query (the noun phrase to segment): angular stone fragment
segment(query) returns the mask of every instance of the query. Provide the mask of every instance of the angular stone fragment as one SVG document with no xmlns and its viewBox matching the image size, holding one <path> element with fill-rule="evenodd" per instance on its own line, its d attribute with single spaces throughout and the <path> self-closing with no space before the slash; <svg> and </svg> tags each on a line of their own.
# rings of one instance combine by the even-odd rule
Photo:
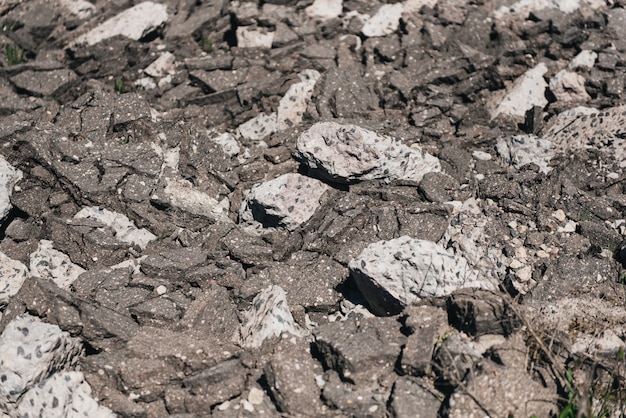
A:
<svg viewBox="0 0 626 418">
<path fill-rule="evenodd" d="M 95 5 L 86 0 L 61 0 L 61 4 L 71 13 L 80 19 L 85 19 L 91 16 L 96 10 Z"/>
<path fill-rule="evenodd" d="M 85 270 L 81 267 L 71 262 L 70 258 L 65 254 L 53 248 L 53 242 L 48 240 L 40 240 L 37 250 L 30 255 L 30 270 L 33 277 L 48 279 L 54 282 L 56 285 L 65 290 L 69 290 L 71 283 L 75 281 Z"/>
<path fill-rule="evenodd" d="M 167 51 L 162 54 L 146 68 L 145 67 L 144 72 L 148 75 L 157 78 L 166 76 L 166 75 L 175 73 L 176 70 L 175 65 L 175 55 Z"/>
<path fill-rule="evenodd" d="M 57 70 L 41 72 L 28 70 L 20 73 L 10 79 L 19 88 L 27 91 L 33 94 L 41 96 L 48 96 L 52 95 L 72 82 L 77 79 L 77 75 L 72 71 L 68 69 L 61 69 Z"/>
<path fill-rule="evenodd" d="M 445 330 L 448 325 L 448 319 L 445 311 L 439 308 L 428 306 L 420 306 L 416 307 L 409 307 L 404 311 L 410 315 L 406 320 L 405 325 L 411 332 L 403 349 L 400 367 L 405 374 L 416 376 L 425 376 L 430 375 L 432 359 L 436 344 L 440 339 Z"/>
<path fill-rule="evenodd" d="M 12 259 L 0 251 L 0 309 L 9 303 L 10 298 L 17 293 L 26 279 L 28 274 L 28 268 L 20 262 Z"/>
<path fill-rule="evenodd" d="M 325 404 L 333 409 L 340 410 L 347 416 L 355 417 L 384 418 L 388 416 L 386 413 L 385 397 L 380 395 L 378 385 L 355 385 L 341 380 L 339 374 L 333 370 L 330 370 L 325 373 L 325 382 L 322 391 L 322 398 Z"/>
<path fill-rule="evenodd" d="M 0 222 L 4 219 L 9 212 L 12 206 L 10 200 L 11 195 L 14 187 L 22 177 L 22 173 L 19 169 L 15 169 L 12 165 L 11 166 L 1 154 L 0 157 Z"/>
<path fill-rule="evenodd" d="M 74 418 L 83 417 L 106 418 L 113 418 L 117 415 L 107 408 L 99 405 L 91 395 L 91 387 L 85 380 L 82 372 L 73 371 L 57 373 L 26 392 L 20 401 L 17 411 L 18 416 L 27 417 L 33 417 L 40 416 L 45 410 L 45 417 L 61 417 Z"/>
<path fill-rule="evenodd" d="M 241 26 L 236 29 L 237 43 L 238 48 L 252 48 L 271 49 L 274 36 L 274 32 L 268 32 L 263 29 L 249 27 L 247 26 Z"/>
<path fill-rule="evenodd" d="M 319 180 L 310 178 L 297 173 L 288 173 L 267 182 L 255 185 L 248 193 L 240 211 L 240 220 L 247 223 L 256 224 L 265 227 L 284 227 L 289 230 L 293 230 L 312 216 L 319 205 L 321 197 L 330 188 Z"/>
<path fill-rule="evenodd" d="M 441 406 L 441 399 L 443 395 L 439 393 L 427 383 L 427 381 L 410 377 L 400 377 L 394 384 L 390 400 L 390 408 L 395 417 L 401 418 L 418 417 L 436 417 Z"/>
<path fill-rule="evenodd" d="M 521 326 L 521 322 L 507 301 L 495 293 L 485 291 L 476 289 L 465 289 L 454 293 L 447 299 L 448 314 L 450 323 L 458 329 L 471 335 L 478 336 L 489 334 L 500 334 L 507 336 Z"/>
<path fill-rule="evenodd" d="M 592 99 L 591 98 L 585 88 L 585 78 L 581 75 L 571 71 L 565 70 L 561 70 L 550 80 L 549 85 L 550 89 L 560 103 L 584 103 Z"/>
<path fill-rule="evenodd" d="M 243 322 L 236 338 L 238 344 L 243 347 L 250 348 L 260 347 L 265 339 L 280 336 L 284 331 L 299 337 L 300 333 L 289 309 L 284 290 L 278 286 L 270 286 L 262 291 L 254 298 L 252 308 L 243 313 Z"/>
<path fill-rule="evenodd" d="M 396 3 L 394 4 L 385 4 L 380 7 L 376 13 L 376 14 L 366 21 L 361 31 L 364 36 L 369 37 L 378 37 L 387 35 L 393 33 L 398 29 L 403 10 L 403 3 Z"/>
<path fill-rule="evenodd" d="M 545 175 L 553 169 L 549 165 L 550 161 L 554 155 L 553 144 L 551 141 L 530 134 L 528 135 L 515 135 L 498 140 L 496 147 L 498 153 L 504 162 L 513 166 L 518 169 L 527 164 L 532 163 L 536 164 Z"/>
<path fill-rule="evenodd" d="M 322 122 L 314 125 L 299 137 L 296 144 L 297 155 L 308 166 L 310 173 L 316 177 L 332 181 L 346 183 L 353 181 L 379 179 L 386 178 L 394 180 L 400 179 L 405 180 L 420 181 L 425 173 L 435 171 L 440 171 L 441 167 L 437 158 L 416 148 L 406 146 L 399 141 L 353 125 L 343 125 L 333 122 Z"/>
<path fill-rule="evenodd" d="M 80 340 L 71 338 L 67 332 L 63 332 L 58 326 L 41 322 L 38 318 L 26 315 L 16 318 L 7 325 L 0 337 L 0 379 L 2 383 L 0 387 L 0 405 L 10 406 L 18 401 L 21 395 L 30 387 L 48 378 L 52 373 L 74 367 L 83 348 Z"/>
<path fill-rule="evenodd" d="M 314 330 L 315 344 L 325 366 L 338 372 L 343 379 L 358 384 L 371 384 L 388 375 L 394 368 L 402 347 L 406 339 L 400 332 L 400 325 L 394 318 L 366 318 L 358 320 L 339 321 L 322 325 Z"/>
<path fill-rule="evenodd" d="M 590 69 L 594 67 L 595 62 L 599 55 L 595 52 L 590 50 L 582 50 L 579 54 L 574 57 L 568 65 L 568 69 L 575 70 L 578 68 L 586 68 Z"/>
<path fill-rule="evenodd" d="M 74 217 L 76 219 L 93 219 L 101 222 L 110 227 L 114 232 L 116 238 L 123 242 L 127 243 L 131 246 L 137 245 L 144 250 L 148 243 L 158 238 L 145 228 L 139 229 L 135 226 L 134 222 L 128 219 L 125 215 L 114 212 L 96 206 L 94 207 L 86 207 L 80 210 Z"/>
<path fill-rule="evenodd" d="M 497 96 L 495 102 L 492 101 L 491 112 L 491 119 L 502 113 L 507 115 L 523 117 L 526 111 L 534 106 L 539 106 L 543 108 L 548 102 L 545 96 L 545 91 L 548 86 L 543 76 L 548 70 L 546 64 L 542 63 L 527 71 L 521 76 L 511 85 L 507 89 L 505 95 L 500 101 Z"/>
<path fill-rule="evenodd" d="M 310 18 L 317 19 L 324 21 L 337 17 L 341 14 L 343 6 L 343 0 L 315 0 L 312 5 L 306 8 L 305 12 Z"/>
<path fill-rule="evenodd" d="M 349 263 L 350 270 L 359 288 L 370 305 L 372 312 L 378 315 L 387 315 L 399 313 L 407 306 L 425 297 L 439 297 L 448 295 L 460 288 L 475 287 L 493 290 L 494 286 L 481 273 L 471 267 L 465 258 L 450 253 L 434 242 L 414 239 L 407 236 L 399 238 L 370 244 L 358 257 Z"/>
<path fill-rule="evenodd" d="M 103 40 L 119 35 L 125 36 L 134 40 L 139 40 L 154 31 L 168 20 L 168 15 L 166 5 L 147 1 L 138 4 L 130 8 L 111 18 L 75 40 L 74 44 L 81 44 L 94 45 Z"/>
</svg>

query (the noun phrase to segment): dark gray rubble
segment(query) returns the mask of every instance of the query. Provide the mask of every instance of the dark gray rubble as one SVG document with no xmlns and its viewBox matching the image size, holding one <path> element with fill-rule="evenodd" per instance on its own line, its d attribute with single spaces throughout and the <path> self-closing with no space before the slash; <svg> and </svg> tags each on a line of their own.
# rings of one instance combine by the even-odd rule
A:
<svg viewBox="0 0 626 418">
<path fill-rule="evenodd" d="M 620 397 L 624 390 L 626 224 L 624 126 L 624 10 L 619 3 L 468 2 L 459 0 L 407 0 L 402 2 L 322 0 L 109 2 L 12 0 L 0 4 L 0 403 L 2 416 L 187 417 L 295 416 L 378 417 L 557 416 L 567 410 L 590 416 L 626 414 Z"/>
</svg>

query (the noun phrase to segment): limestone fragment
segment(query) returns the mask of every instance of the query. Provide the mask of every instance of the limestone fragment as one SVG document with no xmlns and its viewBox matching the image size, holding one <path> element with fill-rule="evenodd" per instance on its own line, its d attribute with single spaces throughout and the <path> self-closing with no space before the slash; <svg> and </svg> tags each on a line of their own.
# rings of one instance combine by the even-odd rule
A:
<svg viewBox="0 0 626 418">
<path fill-rule="evenodd" d="M 548 102 L 545 96 L 545 91 L 548 85 L 542 76 L 548 71 L 546 64 L 542 63 L 527 71 L 521 76 L 511 85 L 507 89 L 503 100 L 496 100 L 496 103 L 492 103 L 491 117 L 494 118 L 501 113 L 513 116 L 524 117 L 526 111 L 534 106 L 544 107 Z"/>
<path fill-rule="evenodd" d="M 40 240 L 37 250 L 30 255 L 30 270 L 32 276 L 51 280 L 59 287 L 65 290 L 69 290 L 70 286 L 85 270 L 81 267 L 73 263 L 67 255 L 53 248 L 53 242 L 49 240 Z"/>
<path fill-rule="evenodd" d="M 10 201 L 10 197 L 15 186 L 22 177 L 22 172 L 10 165 L 2 155 L 0 155 L 0 221 L 2 221 L 7 215 L 12 207 Z"/>
<path fill-rule="evenodd" d="M 87 207 L 80 210 L 74 217 L 76 219 L 94 219 L 110 227 L 115 233 L 116 238 L 123 242 L 127 243 L 131 246 L 136 245 L 143 249 L 147 246 L 149 242 L 155 240 L 157 237 L 145 228 L 139 229 L 135 226 L 134 222 L 129 219 L 124 215 L 95 206 L 96 207 Z"/>
</svg>

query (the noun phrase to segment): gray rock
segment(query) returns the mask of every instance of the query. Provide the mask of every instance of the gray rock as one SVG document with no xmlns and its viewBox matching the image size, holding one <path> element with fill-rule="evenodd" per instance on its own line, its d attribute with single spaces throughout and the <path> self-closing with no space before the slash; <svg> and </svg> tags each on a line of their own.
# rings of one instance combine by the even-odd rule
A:
<svg viewBox="0 0 626 418">
<path fill-rule="evenodd" d="M 355 417 L 380 418 L 386 417 L 386 392 L 381 393 L 380 388 L 374 389 L 362 386 L 350 384 L 341 380 L 339 375 L 334 370 L 330 370 L 325 373 L 325 383 L 322 390 L 322 398 L 325 404 L 333 409 L 340 410 L 344 414 Z"/>
<path fill-rule="evenodd" d="M 458 329 L 471 335 L 478 336 L 488 334 L 500 334 L 508 336 L 521 326 L 521 322 L 508 301 L 502 297 L 495 293 L 476 289 L 463 289 L 452 294 L 448 299 L 447 304 L 450 323 Z"/>
<path fill-rule="evenodd" d="M 113 418 L 117 415 L 107 408 L 99 405 L 91 395 L 91 387 L 85 380 L 82 372 L 73 371 L 56 373 L 29 390 L 24 394 L 16 411 L 19 417 L 58 417 L 77 418 L 85 416 L 99 418 Z"/>
<path fill-rule="evenodd" d="M 166 5 L 146 1 L 138 4 L 109 19 L 85 34 L 78 37 L 73 43 L 75 45 L 81 44 L 94 45 L 103 40 L 119 35 L 125 36 L 135 40 L 139 40 L 154 31 L 168 20 L 168 15 Z"/>
<path fill-rule="evenodd" d="M 494 285 L 479 272 L 471 267 L 465 258 L 453 254 L 431 241 L 413 239 L 407 236 L 371 244 L 359 255 L 349 263 L 350 271 L 358 286 L 370 305 L 372 312 L 378 315 L 396 314 L 412 303 L 427 297 L 437 297 L 446 296 L 458 289 L 470 287 L 493 289 Z"/>
<path fill-rule="evenodd" d="M 68 87 L 68 85 L 79 77 L 74 72 L 68 69 L 60 69 L 51 71 L 32 71 L 30 70 L 22 72 L 11 78 L 11 81 L 19 88 L 39 96 L 52 96 L 56 93 Z"/>
<path fill-rule="evenodd" d="M 259 293 L 254 299 L 252 308 L 243 313 L 243 318 L 241 328 L 236 336 L 236 340 L 240 346 L 248 348 L 260 347 L 266 339 L 273 337 L 278 337 L 283 333 L 290 333 L 299 337 L 301 333 L 293 318 L 288 306 L 285 292 L 280 286 L 270 286 Z"/>
<path fill-rule="evenodd" d="M 0 336 L 0 378 L 3 382 L 0 386 L 0 405 L 11 408 L 30 387 L 43 381 L 56 372 L 73 368 L 82 352 L 82 345 L 80 340 L 72 338 L 67 332 L 63 332 L 58 326 L 45 323 L 34 317 L 26 315 L 16 318 L 8 324 Z"/>
<path fill-rule="evenodd" d="M 179 248 L 155 245 L 148 250 L 146 258 L 141 261 L 141 270 L 148 276 L 165 279 L 169 281 L 174 280 L 184 280 L 187 274 L 205 264 L 207 259 L 207 252 L 199 248 Z"/>
<path fill-rule="evenodd" d="M 312 358 L 309 348 L 309 344 L 302 340 L 297 340 L 296 344 L 283 340 L 264 369 L 273 398 L 277 400 L 277 405 L 281 411 L 294 416 L 300 415 L 307 416 L 320 414 L 322 407 L 320 399 L 320 389 L 316 381 L 316 376 L 321 376 L 323 372 L 320 364 Z"/>
<path fill-rule="evenodd" d="M 311 217 L 320 204 L 320 200 L 329 187 L 317 179 L 309 178 L 297 173 L 287 173 L 272 180 L 253 186 L 247 195 L 240 211 L 240 220 L 247 223 L 259 225 L 263 227 L 271 227 L 282 226 L 289 230 L 293 230 Z"/>
<path fill-rule="evenodd" d="M 393 33 L 398 29 L 403 10 L 403 3 L 396 3 L 394 4 L 383 4 L 374 15 L 365 22 L 362 30 L 362 34 L 367 37 L 375 37 L 384 36 Z"/>
<path fill-rule="evenodd" d="M 506 90 L 504 97 L 493 96 L 491 103 L 491 119 L 495 118 L 498 114 L 502 114 L 514 116 L 523 117 L 526 111 L 534 106 L 544 107 L 548 102 L 545 96 L 545 91 L 548 85 L 542 76 L 549 71 L 545 63 L 540 63 L 533 68 L 529 70 L 521 76 L 511 85 Z"/>
<path fill-rule="evenodd" d="M 505 163 L 513 166 L 518 169 L 527 164 L 534 163 L 538 166 L 543 173 L 549 173 L 552 169 L 549 164 L 554 155 L 554 144 L 549 140 L 545 139 L 532 135 L 516 135 L 498 140 L 496 147 L 498 153 Z"/>
<path fill-rule="evenodd" d="M 110 211 L 96 206 L 97 207 L 87 207 L 80 210 L 74 217 L 76 219 L 93 219 L 101 222 L 111 228 L 114 232 L 114 236 L 118 239 L 132 246 L 137 245 L 144 250 L 150 241 L 154 241 L 157 237 L 145 228 L 140 229 L 135 226 L 134 222 L 128 219 L 125 215 Z"/>
<path fill-rule="evenodd" d="M 437 377 L 437 383 L 444 387 L 457 387 L 463 380 L 466 375 L 472 368 L 474 363 L 482 359 L 481 353 L 475 348 L 471 340 L 461 333 L 453 332 L 445 336 L 441 345 L 437 350 L 433 358 L 433 368 Z"/>
<path fill-rule="evenodd" d="M 552 92 L 561 103 L 585 103 L 592 99 L 591 98 L 585 88 L 585 78 L 581 75 L 571 71 L 565 70 L 561 70 L 550 80 L 549 87 Z"/>
<path fill-rule="evenodd" d="M 14 187 L 22 177 L 22 172 L 10 165 L 2 155 L 0 155 L 0 222 L 7 216 L 12 206 L 10 200 L 10 198 Z"/>
<path fill-rule="evenodd" d="M 28 269 L 24 264 L 5 255 L 4 253 L 0 252 L 0 310 L 9 303 L 11 297 L 17 293 L 26 279 L 29 273 Z"/>
<path fill-rule="evenodd" d="M 400 377 L 395 381 L 390 399 L 390 408 L 394 417 L 401 418 L 426 418 L 438 416 L 437 415 L 442 403 L 440 399 L 444 397 L 427 383 L 425 380 L 409 377 Z"/>
<path fill-rule="evenodd" d="M 448 319 L 445 311 L 439 308 L 428 306 L 420 306 L 416 307 L 409 307 L 404 311 L 409 315 L 405 322 L 405 325 L 411 333 L 408 337 L 406 344 L 403 348 L 400 366 L 404 373 L 413 376 L 427 376 L 431 374 L 431 370 L 432 358 L 436 345 L 441 339 L 448 325 Z"/>
<path fill-rule="evenodd" d="M 425 174 L 420 183 L 420 191 L 429 201 L 442 203 L 454 200 L 466 200 L 461 197 L 460 189 L 460 183 L 454 178 L 447 174 L 439 172 L 431 172 Z"/>
<path fill-rule="evenodd" d="M 322 179 L 344 183 L 361 180 L 383 179 L 420 181 L 425 173 L 435 171 L 440 171 L 440 164 L 437 158 L 422 151 L 418 148 L 408 147 L 399 141 L 353 125 L 343 125 L 333 122 L 322 122 L 314 125 L 298 138 L 296 146 L 298 156 L 308 167 L 311 174 Z"/>
<path fill-rule="evenodd" d="M 30 255 L 30 270 L 33 277 L 43 278 L 53 281 L 56 285 L 65 290 L 68 290 L 70 286 L 85 270 L 81 267 L 71 262 L 70 258 L 65 254 L 53 248 L 53 242 L 48 240 L 41 240 L 36 251 Z"/>
<path fill-rule="evenodd" d="M 395 318 L 366 318 L 359 320 L 340 321 L 322 325 L 314 330 L 315 345 L 325 367 L 338 371 L 342 379 L 360 385 L 377 385 L 379 380 L 387 378 L 394 368 L 402 347 L 407 339 L 400 332 L 400 325 Z"/>
</svg>

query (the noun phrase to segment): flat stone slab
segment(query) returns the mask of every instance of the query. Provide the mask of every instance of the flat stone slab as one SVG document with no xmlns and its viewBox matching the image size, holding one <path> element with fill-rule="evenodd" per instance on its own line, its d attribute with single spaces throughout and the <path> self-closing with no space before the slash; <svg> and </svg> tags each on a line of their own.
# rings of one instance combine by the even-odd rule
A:
<svg viewBox="0 0 626 418">
<path fill-rule="evenodd" d="M 51 71 L 35 71 L 29 70 L 22 72 L 11 78 L 11 81 L 19 88 L 27 91 L 33 94 L 41 96 L 49 96 L 66 86 L 79 77 L 71 70 L 67 69 L 59 69 Z"/>
<path fill-rule="evenodd" d="M 296 144 L 296 149 L 298 156 L 308 167 L 311 175 L 319 178 L 336 182 L 347 183 L 354 181 L 380 179 L 420 181 L 426 172 L 441 171 L 441 165 L 437 158 L 417 148 L 407 146 L 397 140 L 354 125 L 343 125 L 333 122 L 321 122 L 314 125 L 299 137 Z"/>
<path fill-rule="evenodd" d="M 495 96 L 496 103 L 492 104 L 491 117 L 494 118 L 500 114 L 523 117 L 526 111 L 534 106 L 545 107 L 548 102 L 545 96 L 545 91 L 548 85 L 543 76 L 549 71 L 545 63 L 541 63 L 527 71 L 513 82 L 506 90 L 504 97 L 499 101 Z"/>
<path fill-rule="evenodd" d="M 125 215 L 110 211 L 106 209 L 95 206 L 96 207 L 87 207 L 80 210 L 74 217 L 77 219 L 92 219 L 102 222 L 113 230 L 117 239 L 132 246 L 137 245 L 144 250 L 150 241 L 154 241 L 157 237 L 145 228 L 140 229 L 135 226 L 134 222 L 127 218 Z"/>
<path fill-rule="evenodd" d="M 471 267 L 465 258 L 453 254 L 433 242 L 404 236 L 399 238 L 370 244 L 360 255 L 349 263 L 350 272 L 359 288 L 370 305 L 372 312 L 378 315 L 396 314 L 412 303 L 424 298 L 446 296 L 458 289 L 472 287 L 487 289 L 493 289 L 494 285 Z"/>
</svg>

